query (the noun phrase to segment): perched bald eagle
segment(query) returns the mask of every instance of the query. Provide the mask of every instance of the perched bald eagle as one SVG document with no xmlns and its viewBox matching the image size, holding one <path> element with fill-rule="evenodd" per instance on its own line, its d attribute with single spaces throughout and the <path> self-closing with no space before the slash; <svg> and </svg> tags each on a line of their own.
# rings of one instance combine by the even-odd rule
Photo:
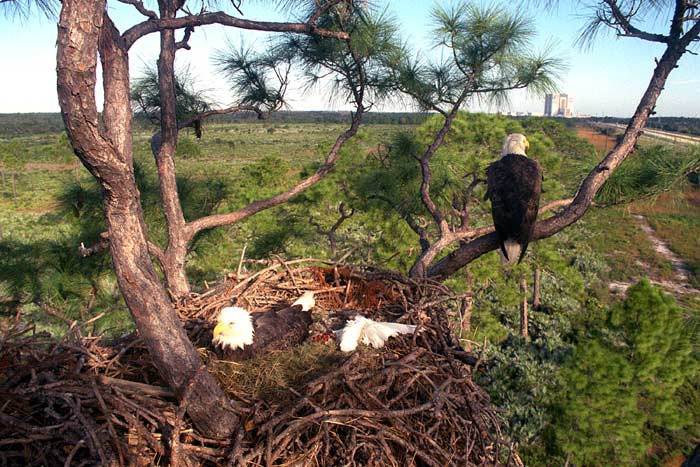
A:
<svg viewBox="0 0 700 467">
<path fill-rule="evenodd" d="M 370 345 L 375 348 L 382 348 L 388 339 L 399 334 L 412 334 L 415 330 L 417 326 L 404 324 L 387 322 L 377 322 L 357 314 L 354 319 L 348 321 L 343 329 L 335 331 L 336 336 L 340 341 L 340 347 L 341 351 L 346 352 L 354 351 L 359 343 Z"/>
<path fill-rule="evenodd" d="M 290 306 L 284 309 L 252 314 L 242 308 L 236 307 L 228 307 L 221 310 L 216 327 L 214 328 L 212 341 L 215 346 L 220 345 L 224 351 L 224 359 L 232 361 L 238 361 L 247 359 L 273 351 L 280 350 L 299 344 L 307 338 L 312 320 L 310 311 L 315 304 L 312 292 L 306 292 Z"/>
<path fill-rule="evenodd" d="M 507 135 L 501 153 L 501 158 L 487 168 L 487 198 L 491 200 L 493 221 L 498 235 L 503 263 L 512 264 L 522 261 L 533 233 L 539 206 L 539 201 L 542 190 L 542 169 L 538 162 L 527 157 L 526 151 L 529 147 L 529 143 L 523 134 L 515 134 Z"/>
</svg>

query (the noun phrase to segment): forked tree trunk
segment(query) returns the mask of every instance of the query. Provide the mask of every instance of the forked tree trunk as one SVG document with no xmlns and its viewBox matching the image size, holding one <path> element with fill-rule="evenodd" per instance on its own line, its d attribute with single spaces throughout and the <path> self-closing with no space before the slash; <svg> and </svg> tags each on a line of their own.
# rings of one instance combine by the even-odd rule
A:
<svg viewBox="0 0 700 467">
<path fill-rule="evenodd" d="M 129 92 L 128 57 L 123 43 L 106 13 L 104 0 L 63 0 L 58 32 L 57 70 L 59 103 L 68 134 L 77 156 L 101 185 L 114 267 L 119 286 L 139 331 L 161 376 L 180 398 L 190 391 L 187 409 L 189 415 L 200 430 L 210 436 L 227 436 L 237 427 L 238 420 L 227 397 L 210 374 L 200 370 L 203 364 L 179 321 L 165 290 L 155 272 L 148 250 L 145 224 L 133 170 Z M 98 119 L 95 96 L 98 38 L 104 78 L 105 104 L 103 122 Z"/>
</svg>

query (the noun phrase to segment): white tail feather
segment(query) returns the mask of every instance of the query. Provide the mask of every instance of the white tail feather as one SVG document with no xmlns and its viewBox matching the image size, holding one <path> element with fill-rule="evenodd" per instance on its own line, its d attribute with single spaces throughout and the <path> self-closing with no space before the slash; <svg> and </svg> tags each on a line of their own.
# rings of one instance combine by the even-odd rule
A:
<svg viewBox="0 0 700 467">
<path fill-rule="evenodd" d="M 409 334 L 415 332 L 416 326 L 397 323 L 376 322 L 372 320 L 358 315 L 354 319 L 347 322 L 344 328 L 335 332 L 337 337 L 340 341 L 340 347 L 342 351 L 347 352 L 354 351 L 359 343 L 370 345 L 375 348 L 381 348 L 389 338 L 401 334 Z"/>
<path fill-rule="evenodd" d="M 294 302 L 291 306 L 297 305 L 301 305 L 303 311 L 308 311 L 312 309 L 315 305 L 314 292 L 312 291 L 307 291 Z"/>
<path fill-rule="evenodd" d="M 504 242 L 504 246 L 508 256 L 508 259 L 504 256 L 501 250 L 501 259 L 503 264 L 515 264 L 519 259 L 522 250 L 521 245 L 512 239 L 509 239 Z"/>
</svg>

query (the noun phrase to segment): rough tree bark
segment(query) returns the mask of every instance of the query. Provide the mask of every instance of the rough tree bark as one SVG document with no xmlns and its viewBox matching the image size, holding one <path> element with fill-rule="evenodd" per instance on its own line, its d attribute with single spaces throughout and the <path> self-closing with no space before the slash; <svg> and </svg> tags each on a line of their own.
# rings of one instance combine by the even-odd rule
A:
<svg viewBox="0 0 700 467">
<path fill-rule="evenodd" d="M 186 223 L 178 196 L 174 157 L 178 135 L 178 125 L 176 111 L 175 67 L 174 66 L 176 50 L 175 39 L 175 31 L 171 29 L 160 30 L 160 53 L 157 65 L 161 107 L 161 131 L 160 145 L 154 153 L 159 181 L 161 203 L 167 225 L 168 243 L 164 253 L 163 269 L 170 293 L 177 298 L 187 295 L 190 289 L 185 272 L 185 260 L 187 249 L 187 241 L 183 238 Z M 178 11 L 172 1 L 159 0 L 160 18 L 173 19 Z"/>
<path fill-rule="evenodd" d="M 133 170 L 129 89 L 128 56 L 126 47 L 106 13 L 104 0 L 63 0 L 58 30 L 57 70 L 59 103 L 67 131 L 77 156 L 101 185 L 114 267 L 119 285 L 139 331 L 162 377 L 180 398 L 190 384 L 192 388 L 188 413 L 200 430 L 211 436 L 226 436 L 236 428 L 238 421 L 229 401 L 212 376 L 200 370 L 202 362 L 188 338 L 154 269 L 149 255 L 145 224 Z M 105 107 L 102 122 L 98 117 L 95 95 L 98 40 L 104 75 Z"/>
</svg>

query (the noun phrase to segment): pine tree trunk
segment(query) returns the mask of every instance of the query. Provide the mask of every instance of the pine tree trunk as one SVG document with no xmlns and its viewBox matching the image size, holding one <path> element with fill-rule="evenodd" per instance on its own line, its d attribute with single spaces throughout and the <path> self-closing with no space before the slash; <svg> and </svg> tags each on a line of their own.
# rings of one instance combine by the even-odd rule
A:
<svg viewBox="0 0 700 467">
<path fill-rule="evenodd" d="M 63 0 L 59 24 L 57 65 L 59 102 L 68 135 L 77 155 L 101 185 L 114 268 L 120 289 L 137 327 L 161 376 L 180 399 L 189 392 L 187 411 L 195 425 L 208 436 L 225 437 L 238 427 L 238 417 L 233 413 L 230 402 L 213 377 L 206 371 L 202 371 L 203 364 L 196 350 L 188 338 L 156 273 L 148 251 L 146 229 L 138 190 L 134 179 L 131 133 L 132 117 L 129 96 L 128 56 L 118 32 L 107 15 L 104 0 Z M 101 122 L 98 116 L 95 97 L 98 39 L 103 72 L 105 104 Z"/>
</svg>

